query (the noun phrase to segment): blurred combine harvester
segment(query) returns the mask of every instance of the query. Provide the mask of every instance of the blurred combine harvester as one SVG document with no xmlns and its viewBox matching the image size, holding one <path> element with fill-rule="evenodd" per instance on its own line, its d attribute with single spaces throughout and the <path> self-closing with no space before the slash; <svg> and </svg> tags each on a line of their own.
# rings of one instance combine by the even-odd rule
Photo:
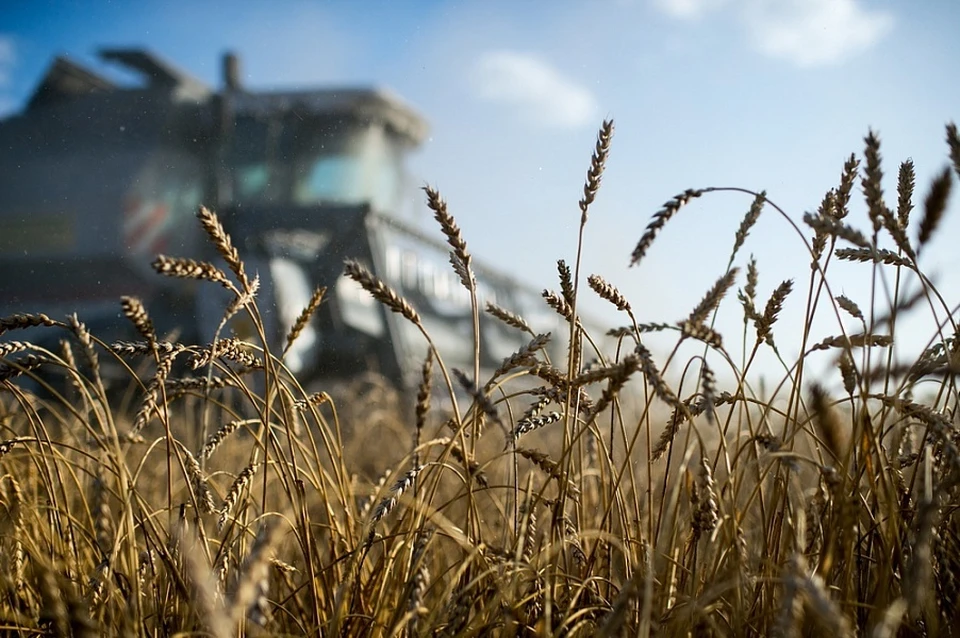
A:
<svg viewBox="0 0 960 638">
<path fill-rule="evenodd" d="M 329 89 L 289 92 L 251 92 L 240 86 L 237 58 L 224 56 L 224 89 L 218 93 L 149 53 L 137 50 L 106 50 L 100 56 L 142 76 L 140 85 L 121 86 L 64 58 L 57 58 L 22 112 L 0 123 L 0 313 L 43 312 L 59 318 L 73 311 L 104 341 L 131 336 L 118 307 L 121 294 L 141 296 L 161 332 L 179 329 L 185 341 L 211 339 L 227 300 L 214 284 L 169 279 L 153 273 L 149 265 L 157 253 L 208 260 L 217 259 L 194 215 L 200 203 L 215 207 L 252 272 L 259 273 L 262 283 L 259 301 L 273 345 L 277 347 L 317 285 L 328 285 L 327 299 L 288 357 L 288 365 L 304 379 L 351 378 L 373 369 L 401 387 L 414 383 L 426 346 L 414 326 L 386 310 L 342 274 L 344 257 L 357 257 L 414 303 L 448 364 L 472 370 L 473 350 L 469 299 L 449 265 L 446 245 L 421 235 L 395 216 L 404 193 L 409 191 L 404 159 L 423 140 L 428 126 L 417 113 L 387 92 L 363 89 Z M 525 316 L 536 329 L 563 332 L 536 292 L 493 270 L 476 267 L 482 304 L 489 300 Z M 483 367 L 494 367 L 529 338 L 485 315 L 481 318 Z M 235 317 L 227 330 L 248 337 L 250 326 Z"/>
</svg>

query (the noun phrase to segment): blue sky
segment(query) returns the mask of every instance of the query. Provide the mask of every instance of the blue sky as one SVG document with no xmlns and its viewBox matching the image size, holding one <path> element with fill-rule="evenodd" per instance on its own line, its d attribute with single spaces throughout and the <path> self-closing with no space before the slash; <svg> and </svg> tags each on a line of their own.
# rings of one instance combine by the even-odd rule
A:
<svg viewBox="0 0 960 638">
<path fill-rule="evenodd" d="M 64 54 L 110 74 L 94 57 L 99 46 L 144 46 L 212 85 L 218 85 L 220 53 L 231 48 L 242 55 L 244 82 L 252 88 L 372 84 L 389 86 L 421 111 L 431 123 L 430 139 L 412 161 L 416 176 L 442 190 L 474 254 L 537 286 L 555 288 L 555 259 L 573 260 L 579 216 L 577 204 L 597 129 L 604 116 L 618 124 L 608 171 L 587 228 L 584 271 L 601 273 L 628 295 L 643 321 L 672 321 L 685 317 L 722 271 L 749 197 L 721 194 L 696 202 L 670 222 L 639 268 L 627 268 L 630 253 L 652 215 L 665 200 L 689 187 L 737 186 L 764 190 L 796 219 L 817 206 L 826 190 L 836 184 L 846 155 L 860 151 L 869 127 L 880 132 L 889 180 L 884 189 L 894 198 L 897 163 L 911 156 L 917 165 L 917 200 L 922 203 L 931 177 L 945 165 L 944 123 L 959 120 L 960 4 L 946 0 L 905 3 L 888 0 L 617 0 L 522 2 L 452 0 L 429 2 L 145 2 L 135 3 L 33 2 L 5 8 L 0 23 L 0 113 L 19 110 L 55 54 Z M 759 261 L 761 301 L 783 278 L 796 277 L 802 289 L 809 271 L 803 247 L 786 224 L 767 209 L 743 251 L 740 266 L 751 252 Z M 949 240 L 960 232 L 960 221 L 950 216 L 924 259 L 950 300 L 960 284 L 960 259 Z M 849 269 L 838 269 L 834 290 L 867 305 L 865 282 Z M 723 328 L 738 331 L 737 304 L 731 296 Z M 420 204 L 405 213 L 430 230 L 430 217 Z M 612 314 L 599 302 L 588 307 L 609 319 Z M 784 315 L 801 310 L 799 293 Z M 783 330 L 797 332 L 798 325 L 785 317 Z M 826 323 L 822 336 L 838 332 Z"/>
</svg>

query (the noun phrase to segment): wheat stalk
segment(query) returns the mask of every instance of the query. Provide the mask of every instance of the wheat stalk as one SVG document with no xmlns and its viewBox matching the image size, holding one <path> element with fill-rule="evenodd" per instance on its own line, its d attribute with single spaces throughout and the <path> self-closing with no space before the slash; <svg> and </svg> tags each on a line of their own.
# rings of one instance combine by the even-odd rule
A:
<svg viewBox="0 0 960 638">
<path fill-rule="evenodd" d="M 946 202 L 949 196 L 952 184 L 952 179 L 949 167 L 945 168 L 934 180 L 929 193 L 924 202 L 924 213 L 919 227 L 917 243 L 918 251 L 931 239 L 943 216 L 946 208 Z"/>
<path fill-rule="evenodd" d="M 766 201 L 766 191 L 762 191 L 756 195 L 754 200 L 740 224 L 735 236 L 735 242 L 731 252 L 731 262 L 745 242 L 748 236 L 750 231 L 759 219 Z"/>
<path fill-rule="evenodd" d="M 720 304 L 740 272 L 738 268 L 731 268 L 718 279 L 700 301 L 687 318 L 687 322 L 695 324 L 704 323 L 710 315 Z"/>
<path fill-rule="evenodd" d="M 233 245 L 230 237 L 225 230 L 216 213 L 206 208 L 201 206 L 197 213 L 198 219 L 220 255 L 237 278 L 243 291 L 249 292 L 252 284 L 246 275 L 244 265 L 237 250 Z"/>
<path fill-rule="evenodd" d="M 488 301 L 486 305 L 486 312 L 501 321 L 507 325 L 528 333 L 532 336 L 536 336 L 532 329 L 522 317 L 499 306 L 493 303 Z"/>
<path fill-rule="evenodd" d="M 226 274 L 214 265 L 208 262 L 196 261 L 192 259 L 173 257 L 159 254 L 151 264 L 154 270 L 159 274 L 170 277 L 182 279 L 191 279 L 208 281 L 219 284 L 228 289 L 232 287 Z"/>
<path fill-rule="evenodd" d="M 512 438 L 515 440 L 524 435 L 538 429 L 559 421 L 562 417 L 559 413 L 554 411 L 547 414 L 525 418 L 519 421 L 511 434 Z"/>
<path fill-rule="evenodd" d="M 228 520 L 230 514 L 239 501 L 239 498 L 244 489 L 250 484 L 260 464 L 258 463 L 251 463 L 238 474 L 224 498 L 224 502 L 219 510 L 219 515 L 217 523 L 217 527 L 218 531 L 222 531 Z"/>
<path fill-rule="evenodd" d="M 839 248 L 834 253 L 838 259 L 848 261 L 881 263 L 900 267 L 913 268 L 913 262 L 892 251 L 884 249 L 862 248 Z"/>
<path fill-rule="evenodd" d="M 602 276 L 596 274 L 588 276 L 588 283 L 598 296 L 614 305 L 619 310 L 632 314 L 632 310 L 629 302 L 623 294 L 614 286 L 605 280 Z"/>
<path fill-rule="evenodd" d="M 393 510 L 404 492 L 408 490 L 414 483 L 418 476 L 425 466 L 419 465 L 411 469 L 391 486 L 389 495 L 380 502 L 374 510 L 371 520 L 371 529 L 365 545 L 369 546 L 373 542 L 375 530 L 375 525 Z"/>
<path fill-rule="evenodd" d="M 910 215 L 913 209 L 912 198 L 915 186 L 915 172 L 913 160 L 909 159 L 901 163 L 898 175 L 898 197 L 897 220 L 901 228 L 905 229 L 908 227 Z"/>
<path fill-rule="evenodd" d="M 783 304 L 793 288 L 793 280 L 786 280 L 779 285 L 774 291 L 767 303 L 763 314 L 755 319 L 754 323 L 756 328 L 758 341 L 765 341 L 773 347 L 772 328 L 783 308 Z"/>
<path fill-rule="evenodd" d="M 359 284 L 378 301 L 386 306 L 392 311 L 403 316 L 416 325 L 420 325 L 421 321 L 418 313 L 408 302 L 356 260 L 349 259 L 345 262 L 345 274 Z"/>
<path fill-rule="evenodd" d="M 304 308 L 291 327 L 286 337 L 284 350 L 281 356 L 285 355 L 298 337 L 306 327 L 312 317 L 322 302 L 326 291 L 326 287 L 317 287 L 314 291 L 306 307 Z"/>
<path fill-rule="evenodd" d="M 242 419 L 231 421 L 223 425 L 210 435 L 197 455 L 198 460 L 203 461 L 209 459 L 216 450 L 228 436 L 237 431 L 243 426 L 255 424 L 259 421 L 255 419 Z"/>
<path fill-rule="evenodd" d="M 476 284 L 472 268 L 472 257 L 468 250 L 460 229 L 452 215 L 448 211 L 446 202 L 442 198 L 437 191 L 429 186 L 423 188 L 427 196 L 428 207 L 434 212 L 434 216 L 453 251 L 452 263 L 462 283 L 467 290 L 473 290 Z"/>
<path fill-rule="evenodd" d="M 134 297 L 125 296 L 121 298 L 121 307 L 124 315 L 134 326 L 139 333 L 151 346 L 156 340 L 156 334 L 154 326 L 141 300 Z"/>
<path fill-rule="evenodd" d="M 63 325 L 59 322 L 55 321 L 48 316 L 42 313 L 32 314 L 20 313 L 15 314 L 0 318 L 0 335 L 12 330 L 23 329 L 40 326 L 53 327 L 51 326 Z"/>
<path fill-rule="evenodd" d="M 634 266 L 640 262 L 646 254 L 649 248 L 665 224 L 684 206 L 692 199 L 702 196 L 707 191 L 703 189 L 688 189 L 665 203 L 655 215 L 632 253 L 630 265 Z"/>
<path fill-rule="evenodd" d="M 594 152 L 591 158 L 591 163 L 588 169 L 583 191 L 583 196 L 579 202 L 579 206 L 582 214 L 581 227 L 586 223 L 589 206 L 594 202 L 599 188 L 608 157 L 615 126 L 613 120 L 604 120 L 599 130 Z"/>
</svg>

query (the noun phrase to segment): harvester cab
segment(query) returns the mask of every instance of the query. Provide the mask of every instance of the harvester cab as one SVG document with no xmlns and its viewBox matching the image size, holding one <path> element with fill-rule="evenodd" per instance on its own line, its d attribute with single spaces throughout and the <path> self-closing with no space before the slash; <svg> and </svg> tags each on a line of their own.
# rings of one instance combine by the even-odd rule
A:
<svg viewBox="0 0 960 638">
<path fill-rule="evenodd" d="M 259 305 L 271 347 L 282 349 L 282 339 L 319 284 L 329 288 L 325 303 L 285 358 L 289 367 L 304 378 L 348 378 L 373 370 L 401 387 L 414 383 L 426 346 L 417 328 L 388 312 L 342 273 L 344 258 L 356 258 L 414 302 L 449 365 L 473 369 L 470 299 L 449 267 L 448 248 L 397 219 L 396 211 L 410 191 L 404 160 L 426 137 L 426 121 L 386 90 L 354 89 L 254 92 L 242 87 L 237 58 L 224 56 L 224 87 L 217 92 L 147 52 L 109 49 L 100 55 L 139 76 L 139 84 L 120 84 L 61 57 L 56 60 L 22 112 L 0 122 L 0 267 L 7 276 L 0 279 L 0 313 L 41 312 L 60 317 L 74 311 L 103 340 L 130 337 L 130 328 L 119 309 L 119 295 L 141 296 L 160 331 L 181 329 L 181 339 L 205 342 L 214 337 L 229 300 L 225 291 L 207 283 L 166 279 L 149 267 L 157 253 L 216 261 L 217 257 L 194 216 L 201 203 L 214 207 L 243 256 L 249 273 L 260 275 Z M 503 273 L 476 266 L 481 302 L 497 302 L 560 334 L 556 316 L 544 316 L 538 295 Z M 484 316 L 481 328 L 485 366 L 493 367 L 526 341 L 521 333 Z M 222 335 L 251 336 L 242 314 L 228 322 Z"/>
<path fill-rule="evenodd" d="M 372 369 L 395 381 L 404 375 L 389 317 L 349 280 L 341 277 L 344 257 L 358 257 L 378 272 L 384 263 L 373 220 L 378 214 L 397 212 L 409 190 L 405 164 L 407 154 L 421 143 L 428 129 L 425 121 L 397 98 L 383 90 L 341 89 L 256 93 L 242 89 L 236 58 L 228 55 L 224 61 L 225 87 L 214 108 L 217 121 L 216 201 L 220 218 L 259 272 L 264 295 L 275 303 L 264 318 L 271 333 L 280 334 L 295 321 L 318 282 L 331 288 L 324 305 L 287 354 L 287 363 L 294 371 L 348 378 Z M 243 332 L 243 318 L 233 328 Z M 202 325 L 215 325 L 212 315 Z"/>
</svg>

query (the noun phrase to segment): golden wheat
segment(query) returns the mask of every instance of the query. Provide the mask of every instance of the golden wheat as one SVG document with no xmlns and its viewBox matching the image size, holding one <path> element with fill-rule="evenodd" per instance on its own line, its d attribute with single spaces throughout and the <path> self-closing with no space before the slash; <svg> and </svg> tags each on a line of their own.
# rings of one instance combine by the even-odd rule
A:
<svg viewBox="0 0 960 638">
<path fill-rule="evenodd" d="M 467 242 L 437 190 L 425 188 L 426 199 L 451 250 L 451 268 L 471 294 L 474 366 L 449 372 L 415 305 L 358 260 L 346 260 L 345 273 L 388 309 L 416 325 L 428 344 L 417 381 L 394 403 L 355 382 L 343 390 L 291 374 L 263 338 L 257 286 L 215 213 L 202 208 L 197 216 L 227 267 L 159 255 L 153 267 L 161 276 L 212 281 L 233 292 L 223 317 L 245 311 L 261 337 L 194 344 L 159 337 L 144 303 L 126 296 L 119 306 L 142 340 L 105 345 L 77 318 L 22 313 L 0 318 L 0 332 L 31 331 L 0 343 L 0 614 L 9 633 L 79 635 L 665 635 L 944 635 L 957 625 L 960 568 L 960 448 L 956 435 L 960 346 L 954 307 L 923 274 L 916 255 L 935 240 L 950 204 L 952 170 L 936 173 L 919 217 L 912 213 L 917 169 L 910 160 L 899 164 L 896 212 L 884 200 L 879 135 L 868 133 L 862 158 L 846 157 L 837 183 L 797 227 L 814 269 L 781 283 L 762 306 L 758 299 L 759 263 L 747 252 L 760 214 L 787 216 L 768 193 L 729 188 L 691 189 L 666 202 L 640 234 L 630 262 L 641 262 L 668 221 L 692 200 L 720 190 L 750 194 L 749 210 L 732 232 L 731 255 L 686 317 L 634 317 L 641 306 L 599 274 L 580 281 L 582 235 L 609 159 L 613 122 L 601 125 L 580 200 L 581 223 L 576 261 L 556 260 L 559 292 L 544 291 L 543 300 L 566 324 L 551 334 L 503 307 L 487 302 L 485 312 L 516 331 L 513 354 L 491 357 L 479 331 L 481 306 Z M 581 320 L 577 295 L 583 283 L 630 319 L 611 331 L 610 349 Z M 832 267 L 838 260 L 869 271 L 872 294 L 831 289 Z M 324 300 L 318 287 L 282 342 L 287 352 Z M 743 316 L 742 334 L 723 333 L 713 319 L 730 304 Z M 858 180 L 869 217 L 866 233 L 848 220 Z M 913 358 L 904 332 L 926 321 L 931 341 Z M 946 128 L 950 167 L 960 177 L 960 137 L 952 124 Z M 120 397 L 101 376 L 119 366 L 131 388 Z M 782 315 L 801 303 L 802 335 L 788 335 Z M 781 379 L 754 366 L 765 352 L 784 366 Z M 550 362 L 546 345 L 556 339 L 570 347 L 565 362 Z M 58 354 L 44 348 L 44 330 L 60 343 Z M 181 376 L 187 368 L 208 368 L 206 376 Z"/>
</svg>

